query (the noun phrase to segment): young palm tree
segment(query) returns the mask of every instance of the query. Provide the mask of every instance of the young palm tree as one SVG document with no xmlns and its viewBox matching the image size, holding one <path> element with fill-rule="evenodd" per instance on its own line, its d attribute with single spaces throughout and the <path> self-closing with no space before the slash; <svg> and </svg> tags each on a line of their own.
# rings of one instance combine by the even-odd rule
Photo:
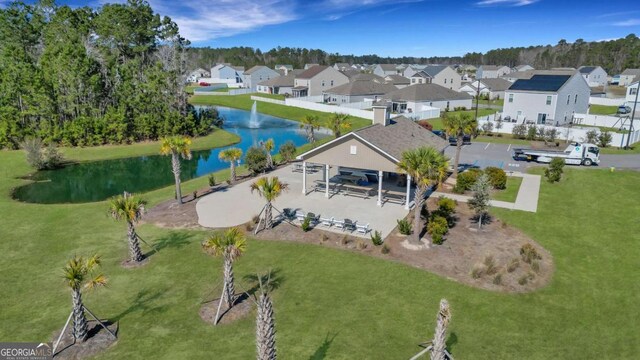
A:
<svg viewBox="0 0 640 360">
<path fill-rule="evenodd" d="M 246 251 L 246 241 L 244 235 L 240 232 L 238 228 L 231 228 L 222 233 L 216 233 L 212 235 L 203 243 L 203 247 L 206 251 L 215 256 L 222 256 L 224 261 L 223 273 L 225 286 L 226 285 L 223 299 L 229 309 L 233 306 L 235 299 L 235 293 L 233 267 L 233 262 Z"/>
<path fill-rule="evenodd" d="M 230 175 L 231 181 L 236 182 L 236 163 L 242 156 L 242 150 L 238 148 L 229 148 L 224 150 L 219 153 L 219 159 L 226 162 L 230 162 L 230 170 L 231 174 Z"/>
<path fill-rule="evenodd" d="M 190 149 L 191 141 L 188 137 L 172 136 L 174 137 L 167 137 L 163 138 L 160 153 L 163 155 L 171 155 L 172 159 L 172 170 L 175 179 L 176 193 L 177 199 L 179 204 L 182 204 L 181 188 L 180 183 L 180 175 L 181 169 L 180 158 L 187 159 L 191 159 L 191 153 Z"/>
<path fill-rule="evenodd" d="M 477 125 L 477 121 L 473 118 L 471 114 L 464 113 L 454 116 L 444 116 L 443 123 L 446 133 L 450 136 L 456 136 L 456 153 L 454 163 L 454 168 L 452 176 L 453 178 L 457 178 L 458 172 L 459 160 L 465 134 L 470 135 L 476 131 Z"/>
<path fill-rule="evenodd" d="M 328 119 L 326 125 L 334 134 L 335 137 L 337 138 L 341 136 L 343 131 L 347 131 L 351 129 L 351 124 L 347 121 L 349 117 L 347 114 L 333 113 Z"/>
<path fill-rule="evenodd" d="M 279 181 L 278 177 L 262 177 L 251 184 L 251 192 L 257 191 L 260 197 L 265 198 L 266 202 L 264 210 L 265 227 L 270 229 L 273 225 L 272 212 L 272 202 L 285 191 L 288 189 L 288 184 Z"/>
<path fill-rule="evenodd" d="M 318 116 L 311 115 L 307 115 L 301 120 L 300 128 L 304 128 L 307 136 L 308 142 L 313 143 L 315 142 L 315 130 L 318 130 L 320 128 L 320 124 Z"/>
<path fill-rule="evenodd" d="M 421 221 L 420 210 L 424 202 L 424 197 L 428 188 L 434 181 L 438 185 L 445 176 L 447 168 L 447 161 L 443 155 L 435 149 L 431 147 L 421 147 L 414 150 L 406 151 L 402 154 L 402 159 L 398 166 L 399 171 L 410 175 L 417 186 L 414 197 L 414 205 L 413 234 L 409 237 L 409 241 L 416 245 L 420 244 Z"/>
<path fill-rule="evenodd" d="M 257 303 L 256 335 L 257 357 L 258 360 L 271 360 L 276 359 L 275 330 L 275 324 L 273 306 L 270 296 L 272 289 L 269 276 L 263 283 L 262 276 L 258 276 L 260 294 Z"/>
<path fill-rule="evenodd" d="M 127 235 L 128 239 L 130 256 L 130 260 L 134 262 L 140 262 L 143 258 L 139 243 L 139 238 L 136 232 L 135 225 L 141 218 L 145 211 L 146 201 L 134 195 L 126 194 L 111 198 L 109 202 L 109 214 L 116 220 L 125 220 L 128 227 Z"/>
<path fill-rule="evenodd" d="M 440 309 L 437 316 L 437 321 L 434 338 L 432 343 L 431 360 L 445 360 L 446 338 L 446 331 L 451 318 L 451 314 L 450 310 L 449 305 L 446 299 L 441 299 L 440 305 Z"/>
<path fill-rule="evenodd" d="M 262 142 L 262 145 L 266 152 L 267 158 L 267 167 L 272 169 L 274 165 L 273 160 L 271 153 L 274 150 L 275 146 L 274 140 L 270 138 L 266 141 Z"/>
<path fill-rule="evenodd" d="M 106 285 L 107 279 L 103 274 L 93 275 L 94 270 L 100 265 L 100 260 L 99 256 L 95 255 L 87 259 L 81 257 L 75 256 L 67 262 L 63 269 L 65 279 L 72 292 L 73 320 L 73 328 L 72 332 L 75 339 L 82 341 L 86 340 L 88 332 L 88 324 L 85 316 L 82 298 L 82 289 L 92 289 L 96 287 Z"/>
</svg>

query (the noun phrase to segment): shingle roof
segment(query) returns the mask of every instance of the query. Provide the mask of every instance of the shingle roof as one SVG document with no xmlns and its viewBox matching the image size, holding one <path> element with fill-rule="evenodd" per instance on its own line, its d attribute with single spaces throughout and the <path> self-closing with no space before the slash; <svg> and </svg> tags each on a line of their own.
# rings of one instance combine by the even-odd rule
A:
<svg viewBox="0 0 640 360">
<path fill-rule="evenodd" d="M 440 151 L 444 150 L 448 145 L 446 141 L 419 125 L 415 122 L 403 116 L 398 116 L 390 121 L 390 124 L 386 126 L 379 124 L 375 124 L 355 131 L 355 134 L 398 160 L 402 160 L 402 153 L 408 150 L 412 150 L 424 146 L 431 146 Z"/>
<path fill-rule="evenodd" d="M 393 64 L 379 64 L 379 65 L 383 71 L 396 71 L 396 69 L 397 65 Z"/>
<path fill-rule="evenodd" d="M 353 96 L 362 95 L 382 95 L 396 90 L 397 88 L 393 84 L 381 83 L 370 80 L 356 80 L 327 90 L 324 92 L 339 95 L 349 95 Z"/>
<path fill-rule="evenodd" d="M 491 91 L 503 91 L 507 89 L 511 86 L 511 82 L 508 81 L 501 78 L 490 78 L 486 79 L 481 79 L 480 81 Z"/>
<path fill-rule="evenodd" d="M 385 79 L 390 79 L 387 81 L 395 85 L 410 84 L 410 79 L 400 75 L 396 74 L 390 74 L 385 77 Z"/>
<path fill-rule="evenodd" d="M 508 90 L 533 91 L 554 92 L 559 90 L 571 77 L 571 75 L 534 75 L 529 79 L 520 79 L 515 81 Z"/>
<path fill-rule="evenodd" d="M 464 100 L 473 98 L 472 96 L 464 92 L 458 92 L 436 84 L 416 84 L 400 89 L 396 90 L 386 95 L 387 98 L 396 101 L 417 101 L 419 102 L 428 101 Z"/>
<path fill-rule="evenodd" d="M 582 66 L 577 70 L 582 74 L 589 74 L 594 71 L 597 67 L 598 66 Z"/>
<path fill-rule="evenodd" d="M 280 76 L 267 80 L 258 83 L 258 85 L 268 86 L 287 87 L 294 87 L 295 77 L 296 75 L 301 73 L 304 70 L 296 69 L 297 70 L 292 70 L 286 75 Z"/>
<path fill-rule="evenodd" d="M 287 69 L 288 70 L 293 70 L 293 66 L 289 64 L 279 64 L 275 65 L 274 69 L 282 68 L 283 67 Z"/>
<path fill-rule="evenodd" d="M 382 77 L 378 75 L 370 73 L 359 73 L 351 77 L 350 81 L 354 81 L 365 80 L 375 81 L 379 83 L 386 83 L 385 78 Z"/>
<path fill-rule="evenodd" d="M 249 75 L 256 71 L 261 69 L 263 68 L 267 68 L 266 66 L 260 65 L 256 65 L 245 71 L 244 74 Z"/>
<path fill-rule="evenodd" d="M 314 77 L 329 67 L 324 65 L 315 65 L 306 70 L 297 76 L 296 78 L 301 79 L 310 79 Z"/>
<path fill-rule="evenodd" d="M 432 78 L 432 76 L 428 74 L 423 70 L 419 70 L 421 71 L 418 71 L 412 75 L 411 74 L 412 79 L 413 77 L 417 77 L 426 78 L 424 79 Z"/>
<path fill-rule="evenodd" d="M 480 66 L 484 72 L 484 70 L 489 70 L 491 71 L 494 70 L 497 70 L 506 66 L 502 65 L 482 65 Z"/>
<path fill-rule="evenodd" d="M 356 76 L 362 74 L 360 71 L 352 68 L 350 69 L 345 70 L 341 70 L 339 71 L 348 77 L 351 78 Z"/>
<path fill-rule="evenodd" d="M 640 69 L 626 69 L 619 75 L 632 75 L 636 76 L 640 75 Z"/>
<path fill-rule="evenodd" d="M 432 77 L 434 77 L 449 66 L 445 65 L 428 65 L 421 71 Z"/>
</svg>

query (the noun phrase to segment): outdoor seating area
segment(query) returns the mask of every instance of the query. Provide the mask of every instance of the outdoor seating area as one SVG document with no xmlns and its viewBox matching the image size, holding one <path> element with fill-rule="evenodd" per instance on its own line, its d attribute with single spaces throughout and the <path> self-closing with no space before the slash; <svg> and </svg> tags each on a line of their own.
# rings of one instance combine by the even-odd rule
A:
<svg viewBox="0 0 640 360">
<path fill-rule="evenodd" d="M 311 212 L 305 213 L 302 211 L 295 211 L 295 219 L 299 222 L 300 226 L 307 218 L 312 227 L 319 225 L 321 225 L 323 229 L 330 230 L 335 230 L 343 232 L 355 233 L 362 235 L 367 235 L 372 230 L 369 223 L 364 224 L 356 220 L 352 220 L 348 218 L 322 217 Z M 284 209 L 285 216 L 292 213 L 291 209 Z"/>
</svg>

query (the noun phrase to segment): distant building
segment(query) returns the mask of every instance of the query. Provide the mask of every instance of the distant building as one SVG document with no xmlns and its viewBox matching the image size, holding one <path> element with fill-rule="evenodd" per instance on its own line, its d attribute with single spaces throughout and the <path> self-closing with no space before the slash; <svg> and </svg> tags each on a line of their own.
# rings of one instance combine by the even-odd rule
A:
<svg viewBox="0 0 640 360">
<path fill-rule="evenodd" d="M 200 68 L 198 68 L 190 73 L 187 77 L 187 82 L 189 83 L 193 83 L 197 82 L 201 78 L 206 78 L 210 77 L 210 72 L 204 69 Z"/>
<path fill-rule="evenodd" d="M 598 66 L 581 66 L 578 70 L 585 79 L 590 87 L 597 87 L 606 85 L 607 81 L 607 75 L 606 71 L 602 67 Z"/>
<path fill-rule="evenodd" d="M 213 67 L 211 69 L 210 75 L 212 79 L 229 80 L 236 83 L 243 83 L 244 77 L 243 75 L 244 71 L 244 67 L 237 66 L 233 66 L 227 63 L 223 63 L 221 64 L 217 64 Z"/>
<path fill-rule="evenodd" d="M 278 64 L 274 66 L 274 70 L 281 72 L 285 75 L 286 75 L 291 71 L 294 69 L 292 65 L 284 64 Z"/>
<path fill-rule="evenodd" d="M 394 74 L 390 75 L 388 75 L 384 78 L 386 82 L 393 84 L 396 88 L 400 89 L 410 85 L 411 83 L 410 79 L 400 75 Z"/>
<path fill-rule="evenodd" d="M 387 94 L 383 98 L 392 102 L 392 110 L 396 112 L 421 112 L 423 107 L 435 107 L 443 110 L 447 109 L 452 110 L 458 107 L 471 108 L 472 104 L 472 96 L 466 93 L 461 93 L 436 84 L 414 84 L 401 89 L 396 90 Z"/>
<path fill-rule="evenodd" d="M 514 67 L 513 71 L 524 71 L 535 70 L 532 66 L 528 65 L 524 64 L 526 65 L 519 65 L 515 67 Z"/>
<path fill-rule="evenodd" d="M 395 86 L 387 83 L 364 79 L 357 79 L 350 82 L 324 91 L 325 102 L 336 103 L 336 104 L 360 102 L 369 100 L 376 101 L 384 95 L 398 89 Z"/>
<path fill-rule="evenodd" d="M 475 97 L 478 93 L 478 86 L 480 87 L 479 92 L 481 96 L 488 96 L 491 100 L 498 99 L 504 99 L 505 94 L 505 90 L 509 88 L 512 83 L 506 80 L 500 78 L 496 79 L 490 78 L 492 79 L 485 79 L 477 80 L 473 82 L 462 85 L 459 92 L 465 92 L 470 95 Z"/>
<path fill-rule="evenodd" d="M 295 77 L 294 86 L 292 93 L 294 97 L 315 96 L 322 95 L 324 91 L 349 82 L 349 78 L 339 71 L 331 67 L 322 65 L 316 65 L 306 70 Z"/>
<path fill-rule="evenodd" d="M 258 83 L 257 88 L 257 92 L 262 93 L 270 94 L 293 95 L 293 89 L 295 82 L 295 76 L 305 71 L 301 69 L 290 70 L 286 75 L 279 76 L 268 80 L 266 80 Z"/>
<path fill-rule="evenodd" d="M 625 69 L 620 75 L 618 85 L 623 86 L 628 86 L 630 85 L 637 80 L 640 80 L 640 69 Z"/>
<path fill-rule="evenodd" d="M 304 70 L 307 70 L 312 67 L 319 65 L 320 64 L 312 63 L 308 63 L 304 65 Z"/>
<path fill-rule="evenodd" d="M 481 65 L 478 69 L 476 75 L 477 79 L 492 78 L 498 78 L 510 73 L 511 69 L 507 66 L 485 65 Z"/>
<path fill-rule="evenodd" d="M 339 71 L 344 71 L 348 69 L 352 69 L 351 65 L 347 63 L 335 63 L 333 66 L 333 68 Z"/>
<path fill-rule="evenodd" d="M 461 76 L 451 66 L 441 65 L 428 65 L 410 75 L 411 84 L 436 84 L 452 90 L 458 91 L 461 85 Z M 408 67 L 405 71 L 405 75 L 411 73 Z M 411 66 L 413 70 L 418 68 Z"/>
<path fill-rule="evenodd" d="M 637 97 L 637 93 L 639 90 L 640 81 L 636 81 L 628 86 L 627 88 L 626 97 L 625 101 L 626 100 L 625 104 L 633 109 L 634 103 L 637 99 L 638 99 L 638 103 L 636 105 L 636 111 L 640 111 L 640 97 L 638 98 Z"/>
<path fill-rule="evenodd" d="M 397 69 L 397 65 L 395 64 L 379 64 L 374 67 L 373 73 L 379 76 L 384 77 L 388 75 L 392 75 L 399 74 Z"/>
<path fill-rule="evenodd" d="M 244 72 L 244 87 L 252 90 L 257 91 L 258 82 L 259 83 L 263 81 L 272 79 L 280 76 L 280 73 L 274 70 L 262 65 L 257 65 Z"/>
</svg>

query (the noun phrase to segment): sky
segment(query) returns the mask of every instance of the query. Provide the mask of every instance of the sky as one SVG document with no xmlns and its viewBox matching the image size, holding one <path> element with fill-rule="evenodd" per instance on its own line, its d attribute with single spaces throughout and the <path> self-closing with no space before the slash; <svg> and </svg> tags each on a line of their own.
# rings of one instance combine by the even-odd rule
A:
<svg viewBox="0 0 640 360">
<path fill-rule="evenodd" d="M 572 42 L 580 38 L 589 41 L 616 39 L 632 33 L 640 36 L 640 0 L 368 0 L 148 0 L 155 11 L 172 18 L 179 26 L 182 35 L 192 41 L 193 46 L 227 47 L 246 46 L 267 50 L 279 46 L 315 48 L 333 53 L 363 55 L 372 54 L 395 57 L 404 56 L 461 56 L 468 52 L 485 52 L 490 49 L 520 46 L 555 44 L 561 39 Z M 100 6 L 110 0 L 58 0 L 58 4 Z M 8 1 L 0 0 L 0 5 Z"/>
</svg>

